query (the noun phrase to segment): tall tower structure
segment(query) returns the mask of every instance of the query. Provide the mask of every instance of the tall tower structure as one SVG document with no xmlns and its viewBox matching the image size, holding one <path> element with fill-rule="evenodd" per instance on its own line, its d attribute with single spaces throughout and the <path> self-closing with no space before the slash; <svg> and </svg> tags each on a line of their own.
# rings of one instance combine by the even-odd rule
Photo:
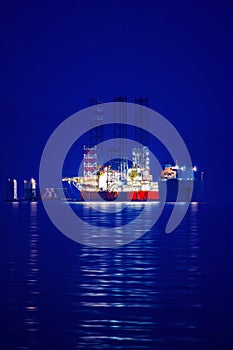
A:
<svg viewBox="0 0 233 350">
<path fill-rule="evenodd" d="M 6 182 L 6 191 L 5 200 L 8 201 L 18 201 L 17 188 L 17 181 L 14 179 L 8 179 Z"/>
<path fill-rule="evenodd" d="M 102 145 L 99 145 L 104 139 L 103 111 L 103 98 L 97 97 L 99 98 L 91 98 L 90 101 L 91 110 L 90 121 L 90 128 L 91 126 L 90 135 L 90 141 L 88 146 L 84 144 L 84 155 L 83 153 L 84 161 L 84 168 L 83 172 L 85 177 L 93 178 L 97 174 L 98 166 L 98 160 L 100 163 L 103 156 L 103 149 Z M 99 157 L 97 159 L 97 152 Z M 98 148 L 98 152 L 97 151 Z"/>
<path fill-rule="evenodd" d="M 95 176 L 96 176 L 98 168 L 97 159 L 97 146 L 90 147 L 84 145 L 84 151 L 83 155 L 84 159 L 84 163 L 83 161 L 84 167 L 83 176 L 86 177 L 92 178 Z"/>
<path fill-rule="evenodd" d="M 111 156 L 120 160 L 120 165 L 119 163 L 121 173 L 127 173 L 128 161 L 124 158 L 127 158 L 127 140 L 126 142 L 127 136 L 127 127 L 126 123 L 127 119 L 127 97 L 125 96 L 118 96 L 120 97 L 115 97 L 113 98 L 113 102 L 118 102 L 114 104 L 113 115 L 114 129 L 113 127 L 114 145 L 114 149 Z M 119 138 L 123 139 L 120 142 L 116 140 L 115 139 Z"/>
<path fill-rule="evenodd" d="M 24 180 L 24 199 L 29 201 L 32 200 L 32 201 L 37 199 L 36 186 L 36 180 L 32 178 L 33 179 L 29 180 L 30 181 Z"/>
<path fill-rule="evenodd" d="M 132 152 L 132 156 L 133 166 L 142 170 L 148 171 L 148 173 L 150 172 L 149 155 L 149 151 L 148 147 L 144 146 L 143 147 L 137 148 L 133 148 Z"/>
<path fill-rule="evenodd" d="M 90 101 L 91 111 L 90 122 L 91 126 L 90 137 L 90 146 L 92 147 L 97 145 L 102 142 L 103 142 L 104 136 L 104 127 L 103 123 L 104 113 L 104 109 L 103 105 L 104 101 L 103 98 L 99 97 L 97 98 L 91 98 Z M 100 146 L 97 147 L 100 148 Z M 99 149 L 98 152 L 99 154 Z"/>
<path fill-rule="evenodd" d="M 149 116 L 148 114 L 148 110 L 142 107 L 148 107 L 149 103 L 149 99 L 148 98 L 144 98 L 138 97 L 140 98 L 135 98 L 135 121 L 138 126 L 137 129 L 135 126 L 135 140 L 145 146 L 149 146 L 149 135 L 147 131 L 144 129 L 148 127 L 148 120 Z"/>
</svg>

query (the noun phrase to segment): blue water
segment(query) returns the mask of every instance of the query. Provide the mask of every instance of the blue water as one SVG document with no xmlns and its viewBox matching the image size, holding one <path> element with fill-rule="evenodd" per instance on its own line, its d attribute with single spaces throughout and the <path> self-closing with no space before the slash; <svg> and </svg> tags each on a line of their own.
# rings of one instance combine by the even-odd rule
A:
<svg viewBox="0 0 233 350">
<path fill-rule="evenodd" d="M 233 349 L 233 247 L 232 230 L 233 224 L 229 207 L 218 204 L 192 204 L 185 218 L 178 228 L 171 234 L 165 234 L 164 230 L 172 205 L 167 204 L 162 216 L 154 228 L 139 239 L 118 249 L 99 249 L 81 245 L 70 240 L 58 231 L 49 220 L 41 203 L 1 203 L 1 286 L 0 293 L 1 349 L 19 349 L 24 350 L 43 349 L 84 349 L 135 350 L 212 349 Z M 132 218 L 136 213 L 133 206 L 123 213 Z M 93 212 L 84 207 L 78 212 L 85 217 Z M 99 222 L 104 222 L 105 214 L 95 218 Z M 95 217 L 93 213 L 92 223 Z"/>
</svg>

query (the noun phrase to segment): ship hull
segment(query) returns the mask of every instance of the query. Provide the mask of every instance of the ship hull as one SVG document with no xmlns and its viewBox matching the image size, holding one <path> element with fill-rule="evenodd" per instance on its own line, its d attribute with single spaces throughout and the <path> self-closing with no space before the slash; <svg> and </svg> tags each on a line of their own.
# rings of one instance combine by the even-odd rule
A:
<svg viewBox="0 0 233 350">
<path fill-rule="evenodd" d="M 146 201 L 159 201 L 159 195 L 158 191 L 121 191 L 117 192 L 103 191 L 87 191 L 89 190 L 79 191 L 78 189 L 71 185 L 72 187 L 66 189 L 68 193 L 67 199 L 75 201 L 89 201 L 94 202 L 103 201 L 114 202 L 112 201 L 123 202 L 134 201 L 136 202 L 141 201 L 139 202 Z"/>
<path fill-rule="evenodd" d="M 131 201 L 135 202 L 152 201 L 162 201 L 163 199 L 162 193 L 166 190 L 167 192 L 165 202 L 176 202 L 180 180 L 174 179 L 173 180 L 163 181 L 159 181 L 157 191 L 124 191 L 115 192 L 101 191 L 92 191 L 86 190 L 80 191 L 72 185 L 69 189 L 67 188 L 68 193 L 67 200 L 76 201 L 84 201 L 97 202 L 101 201 L 114 202 L 114 201 L 121 202 L 127 202 Z M 186 180 L 182 180 L 182 185 L 180 189 L 180 195 L 179 202 L 188 202 L 190 197 L 192 184 L 193 184 L 193 191 L 191 199 L 192 202 L 200 202 L 203 198 L 203 191 L 204 181 L 196 180 L 192 181 Z"/>
<path fill-rule="evenodd" d="M 179 183 L 181 184 L 180 189 L 180 196 L 179 201 L 182 202 L 188 202 L 191 195 L 191 201 L 193 202 L 197 202 L 201 201 L 203 197 L 203 193 L 204 181 L 198 180 L 195 179 L 194 181 L 188 180 L 181 180 L 173 179 L 171 180 L 163 181 L 159 181 L 159 194 L 164 193 L 165 190 L 167 190 L 166 198 L 166 202 L 175 202 L 177 201 L 177 197 L 179 185 Z M 193 184 L 193 189 L 192 196 L 191 193 L 192 187 Z"/>
<path fill-rule="evenodd" d="M 79 194 L 81 195 L 80 200 L 83 201 L 107 201 L 111 202 L 115 201 L 119 202 L 138 201 L 156 201 L 160 198 L 159 197 L 158 191 L 140 191 L 118 192 L 113 192 L 103 191 L 95 192 L 87 191 L 83 191 Z"/>
</svg>

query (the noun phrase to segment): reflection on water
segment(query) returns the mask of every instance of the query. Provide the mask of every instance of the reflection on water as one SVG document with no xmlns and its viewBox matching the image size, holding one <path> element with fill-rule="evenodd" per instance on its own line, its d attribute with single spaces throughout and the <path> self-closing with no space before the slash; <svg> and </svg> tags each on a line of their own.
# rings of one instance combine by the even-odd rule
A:
<svg viewBox="0 0 233 350">
<path fill-rule="evenodd" d="M 164 215 L 156 226 L 139 239 L 119 249 L 99 249 L 77 244 L 58 233 L 48 220 L 40 203 L 21 203 L 5 207 L 5 227 L 9 236 L 2 236 L 3 243 L 8 244 L 8 312 L 1 317 L 8 324 L 5 336 L 5 349 L 26 349 L 30 350 L 63 349 L 84 349 L 90 350 L 107 349 L 111 350 L 140 349 L 154 350 L 159 349 L 214 349 L 214 340 L 208 344 L 208 324 L 203 325 L 202 318 L 205 314 L 202 290 L 204 268 L 201 264 L 200 253 L 200 204 L 192 202 L 188 214 L 173 234 L 164 234 L 164 228 L 173 205 L 166 205 Z M 91 214 L 91 208 L 83 209 L 83 215 Z M 116 221 L 123 222 L 120 214 L 116 213 Z M 132 216 L 136 213 L 128 211 L 128 215 Z M 223 344 L 218 349 L 227 349 Z"/>
<path fill-rule="evenodd" d="M 79 315 L 73 324 L 71 333 L 73 347 L 79 349 L 157 349 L 166 348 L 166 343 L 173 344 L 181 342 L 180 347 L 192 348 L 193 344 L 198 344 L 201 340 L 197 335 L 198 320 L 193 319 L 193 313 L 197 312 L 201 307 L 198 289 L 200 285 L 198 281 L 200 273 L 197 259 L 198 255 L 197 220 L 197 206 L 192 204 L 189 219 L 179 229 L 174 236 L 161 235 L 159 227 L 150 231 L 142 238 L 120 249 L 112 250 L 101 250 L 83 246 L 77 256 L 74 249 L 73 268 L 69 278 L 74 280 L 75 286 L 75 273 L 79 271 L 78 293 L 75 287 L 69 294 L 69 307 L 71 312 Z"/>
<path fill-rule="evenodd" d="M 10 315 L 9 329 L 14 335 L 17 342 L 17 349 L 31 349 L 38 344 L 39 320 L 39 312 L 38 301 L 40 292 L 38 284 L 39 262 L 39 252 L 38 243 L 39 239 L 37 209 L 37 202 L 27 203 L 27 217 L 20 217 L 20 203 L 12 203 L 12 211 L 10 237 L 10 253 L 8 262 L 9 264 L 9 293 Z"/>
<path fill-rule="evenodd" d="M 28 335 L 29 345 L 36 343 L 36 335 L 39 331 L 39 316 L 38 297 L 40 293 L 39 291 L 38 282 L 39 265 L 38 264 L 39 252 L 38 243 L 39 237 L 38 233 L 37 212 L 37 202 L 30 202 L 30 218 L 28 243 L 28 247 L 27 266 L 28 264 L 27 273 L 27 285 L 28 297 L 26 301 L 25 308 L 26 312 L 24 322 Z"/>
<path fill-rule="evenodd" d="M 75 202 L 64 205 L 70 205 L 73 211 L 82 219 L 82 223 L 84 222 L 89 224 L 81 226 L 77 224 L 75 233 L 72 237 L 77 241 L 89 246 L 100 248 L 111 248 L 120 247 L 125 244 L 127 244 L 139 238 L 153 226 L 159 217 L 163 208 L 163 204 L 158 202 L 153 203 L 149 202 L 132 202 L 127 205 L 123 202 L 117 203 L 103 203 L 99 202 L 89 203 L 79 203 Z"/>
</svg>

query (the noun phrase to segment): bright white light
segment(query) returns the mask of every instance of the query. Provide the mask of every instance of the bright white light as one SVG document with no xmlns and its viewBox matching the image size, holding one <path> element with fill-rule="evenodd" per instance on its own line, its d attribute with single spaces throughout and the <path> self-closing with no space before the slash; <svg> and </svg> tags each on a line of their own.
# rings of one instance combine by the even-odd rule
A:
<svg viewBox="0 0 233 350">
<path fill-rule="evenodd" d="M 33 177 L 31 180 L 32 189 L 36 189 L 36 181 Z"/>
<path fill-rule="evenodd" d="M 193 168 L 194 173 L 195 172 L 197 171 L 197 167 L 195 165 Z"/>
</svg>

